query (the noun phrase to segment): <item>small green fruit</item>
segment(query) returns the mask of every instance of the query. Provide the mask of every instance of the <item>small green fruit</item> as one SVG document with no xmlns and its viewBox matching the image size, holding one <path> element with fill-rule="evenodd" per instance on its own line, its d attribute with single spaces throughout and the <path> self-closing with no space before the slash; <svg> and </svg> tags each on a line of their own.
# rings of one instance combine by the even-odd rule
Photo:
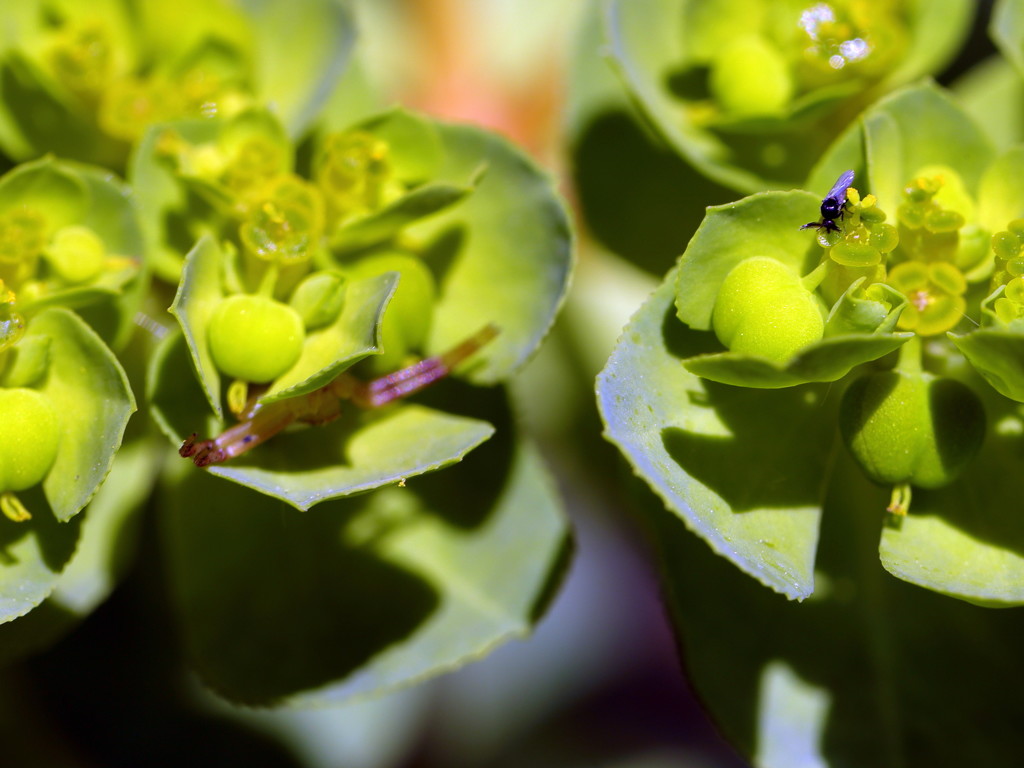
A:
<svg viewBox="0 0 1024 768">
<path fill-rule="evenodd" d="M 758 35 L 745 35 L 731 38 L 719 48 L 711 63 L 709 87 L 716 101 L 725 113 L 745 117 L 783 114 L 793 97 L 795 85 L 786 60 L 776 47 Z"/>
<path fill-rule="evenodd" d="M 60 437 L 59 421 L 55 410 L 46 396 L 36 390 L 24 388 L 0 389 L 0 492 L 21 491 L 38 484 L 47 474 L 55 461 Z"/>
<path fill-rule="evenodd" d="M 801 278 L 783 263 L 769 257 L 752 257 L 737 264 L 727 275 L 720 288 L 713 311 L 712 322 L 717 337 L 732 352 L 759 356 L 780 362 L 788 359 L 805 346 L 823 338 L 824 322 L 817 297 L 802 285 Z"/>
<path fill-rule="evenodd" d="M 305 337 L 302 319 L 294 309 L 266 296 L 238 294 L 223 299 L 214 310 L 208 329 L 208 339 L 212 356 L 217 368 L 228 376 L 255 383 L 269 383 L 291 368 L 300 357 Z"/>
<path fill-rule="evenodd" d="M 289 305 L 298 312 L 303 321 L 305 328 L 311 330 L 326 326 L 335 321 L 344 304 L 345 290 L 345 277 L 337 270 L 321 270 L 313 273 L 304 278 L 295 289 L 289 301 Z"/>
<path fill-rule="evenodd" d="M 56 233 L 47 251 L 47 255 L 53 269 L 64 282 L 73 285 L 83 284 L 93 280 L 99 276 L 103 270 L 107 254 L 104 243 L 97 234 L 87 227 L 75 225 L 63 228 Z"/>
<path fill-rule="evenodd" d="M 942 487 L 955 479 L 975 455 L 983 442 L 985 430 L 985 414 L 980 400 L 970 388 L 958 381 L 929 374 L 891 371 L 870 374 L 854 381 L 844 394 L 840 412 L 840 430 L 849 449 L 870 479 L 885 485 L 909 484 L 927 489 Z"/>
</svg>

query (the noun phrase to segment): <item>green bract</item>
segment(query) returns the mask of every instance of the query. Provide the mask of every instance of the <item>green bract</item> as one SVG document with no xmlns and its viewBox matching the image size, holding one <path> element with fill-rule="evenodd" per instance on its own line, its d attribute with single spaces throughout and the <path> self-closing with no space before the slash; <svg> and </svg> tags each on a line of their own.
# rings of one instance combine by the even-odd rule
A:
<svg viewBox="0 0 1024 768">
<path fill-rule="evenodd" d="M 968 26 L 973 4 L 964 0 L 942 0 L 938 2 L 875 0 L 871 2 L 836 0 L 821 3 L 766 0 L 616 0 L 608 4 L 606 30 L 614 64 L 636 102 L 671 146 L 705 175 L 723 184 L 746 192 L 801 183 L 810 166 L 841 128 L 843 115 L 854 114 L 880 93 L 941 68 L 955 53 Z"/>
</svg>

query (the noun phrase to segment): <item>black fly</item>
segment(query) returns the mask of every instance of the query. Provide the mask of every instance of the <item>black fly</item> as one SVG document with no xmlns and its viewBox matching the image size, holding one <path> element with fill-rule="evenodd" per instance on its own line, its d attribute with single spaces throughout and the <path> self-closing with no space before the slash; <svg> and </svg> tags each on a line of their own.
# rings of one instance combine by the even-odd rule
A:
<svg viewBox="0 0 1024 768">
<path fill-rule="evenodd" d="M 844 214 L 848 190 L 854 179 L 854 170 L 848 170 L 841 174 L 820 205 L 821 221 L 812 222 L 802 225 L 800 229 L 814 228 L 830 231 L 840 231 L 836 221 L 841 218 Z"/>
</svg>

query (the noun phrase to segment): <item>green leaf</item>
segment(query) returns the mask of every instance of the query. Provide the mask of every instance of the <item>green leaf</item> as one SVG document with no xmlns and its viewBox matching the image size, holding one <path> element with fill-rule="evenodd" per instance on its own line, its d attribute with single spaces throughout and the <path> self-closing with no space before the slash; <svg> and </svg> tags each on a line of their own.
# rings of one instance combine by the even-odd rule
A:
<svg viewBox="0 0 1024 768">
<path fill-rule="evenodd" d="M 57 580 L 53 590 L 43 603 L 16 621 L 0 625 L 0 661 L 8 662 L 48 645 L 63 635 L 107 598 L 121 577 L 134 550 L 132 526 L 155 481 L 158 455 L 151 440 L 123 446 L 117 455 L 110 474 L 86 510 L 78 519 L 82 520 L 80 535 L 74 555 Z"/>
<path fill-rule="evenodd" d="M 222 283 L 222 273 L 225 256 L 224 251 L 213 237 L 208 236 L 199 240 L 187 256 L 176 295 L 169 310 L 178 320 L 187 343 L 191 357 L 192 367 L 198 377 L 209 404 L 218 417 L 223 417 L 220 393 L 221 383 L 220 374 L 213 361 L 207 336 L 207 330 L 214 311 L 225 294 Z"/>
<path fill-rule="evenodd" d="M 1000 152 L 1015 146 L 1024 134 L 1024 83 L 1017 71 L 1011 64 L 1001 57 L 993 57 L 975 65 L 951 85 L 958 102 L 982 129 Z"/>
<path fill-rule="evenodd" d="M 72 172 L 67 165 L 49 157 L 38 161 L 20 165 L 0 179 L 0 212 L 6 212 L 12 209 L 26 207 L 43 214 L 50 234 L 63 226 L 82 223 L 83 217 L 88 211 L 89 202 L 84 180 Z"/>
<path fill-rule="evenodd" d="M 960 335 L 949 334 L 949 337 L 978 373 L 998 392 L 1004 396 L 1018 402 L 1024 402 L 1024 334 L 1001 328 L 981 328 L 969 333 Z"/>
<path fill-rule="evenodd" d="M 864 138 L 870 178 L 865 193 L 869 192 L 876 195 L 882 208 L 893 213 L 901 201 L 904 187 L 925 167 L 939 165 L 950 167 L 959 174 L 968 192 L 976 196 L 982 176 L 994 157 L 993 147 L 982 131 L 945 92 L 932 82 L 903 89 L 876 103 L 863 115 Z"/>
<path fill-rule="evenodd" d="M 834 399 L 825 399 L 827 387 L 807 386 L 777 391 L 736 388 L 710 383 L 686 371 L 680 363 L 706 347 L 708 334 L 688 329 L 675 318 L 672 300 L 675 277 L 673 273 L 631 320 L 598 380 L 598 403 L 605 426 L 605 436 L 619 447 L 637 474 L 651 486 L 666 505 L 718 553 L 764 584 L 792 598 L 802 599 L 814 592 L 813 570 L 827 453 L 834 431 Z"/>
<path fill-rule="evenodd" d="M 970 0 L 940 0 L 936 2 L 912 3 L 903 6 L 910 19 L 909 30 L 911 34 L 901 63 L 892 69 L 885 82 L 885 88 L 890 89 L 930 74 L 939 75 L 960 52 L 970 33 L 972 23 L 977 12 L 976 5 Z"/>
<path fill-rule="evenodd" d="M 252 28 L 256 95 L 260 104 L 273 106 L 282 119 L 291 137 L 296 140 L 310 128 L 348 64 L 356 38 L 355 22 L 348 0 L 306 0 L 299 4 L 286 0 L 244 0 L 241 4 L 246 11 Z"/>
<path fill-rule="evenodd" d="M 274 381 L 267 393 L 259 399 L 261 403 L 268 403 L 310 392 L 328 383 L 352 365 L 367 356 L 380 352 L 380 323 L 397 285 L 398 275 L 392 271 L 381 275 L 346 281 L 344 287 L 344 303 L 340 313 L 330 326 L 310 332 L 307 336 L 300 358 L 290 370 Z"/>
<path fill-rule="evenodd" d="M 351 127 L 351 130 L 368 132 L 388 144 L 388 161 L 400 181 L 408 185 L 422 184 L 436 178 L 442 165 L 444 150 L 438 124 L 426 117 L 400 108 L 395 108 L 369 118 Z"/>
<path fill-rule="evenodd" d="M 818 560 L 818 590 L 802 604 L 789 603 L 765 590 L 710 553 L 674 519 L 651 506 L 650 519 L 686 669 L 698 695 L 724 736 L 756 766 L 872 766 L 876 768 L 950 768 L 982 760 L 987 765 L 1014 765 L 1018 756 L 1019 726 L 1013 689 L 1005 684 L 1024 672 L 1016 642 L 1024 628 L 1021 611 L 988 611 L 918 589 L 888 575 L 878 564 L 877 535 L 888 493 L 870 484 L 842 451 L 827 495 Z M 942 551 L 919 551 L 926 561 L 945 559 Z M 984 719 L 985 729 L 978 729 L 976 717 Z"/>
<path fill-rule="evenodd" d="M 1015 68 L 1019 77 L 1024 77 L 1024 4 L 1019 0 L 998 0 L 994 3 L 990 20 L 989 33 L 993 41 L 1001 53 Z"/>
<path fill-rule="evenodd" d="M 359 493 L 444 467 L 458 461 L 495 432 L 487 421 L 451 415 L 424 406 L 405 403 L 374 411 L 361 411 L 352 405 L 333 423 L 281 433 L 252 451 L 226 463 L 210 467 L 208 472 L 254 489 L 305 510 L 325 500 Z M 187 365 L 187 347 L 177 335 L 164 342 L 152 361 L 148 389 L 154 416 L 164 433 L 177 444 L 194 431 L 211 438 L 227 426 L 209 415 L 199 385 L 175 374 Z M 439 387 L 455 387 L 455 381 L 435 385 Z"/>
<path fill-rule="evenodd" d="M 495 429 L 487 422 L 451 415 L 413 404 L 407 404 L 376 416 L 352 417 L 322 428 L 311 428 L 301 433 L 278 436 L 260 453 L 242 457 L 227 464 L 210 467 L 210 472 L 285 501 L 302 510 L 326 500 L 359 493 L 447 467 L 456 462 L 493 435 Z"/>
<path fill-rule="evenodd" d="M 125 150 L 124 145 L 100 134 L 88 116 L 84 115 L 71 96 L 57 86 L 25 51 L 5 46 L 0 64 L 0 145 L 5 153 L 20 161 L 30 160 L 46 153 L 53 153 L 65 158 L 118 166 Z M 18 41 L 22 45 L 29 41 L 23 39 Z"/>
<path fill-rule="evenodd" d="M 531 447 L 499 440 L 434 482 L 426 478 L 349 500 L 330 502 L 303 514 L 288 511 L 271 499 L 190 471 L 169 494 L 170 503 L 163 516 L 173 593 L 182 613 L 185 642 L 205 683 L 227 698 L 248 704 L 309 706 L 335 703 L 357 696 L 384 692 L 456 668 L 509 639 L 529 633 L 560 570 L 567 531 L 554 490 Z"/>
<path fill-rule="evenodd" d="M 137 408 L 125 374 L 118 361 L 93 330 L 70 311 L 51 307 L 30 321 L 26 337 L 41 336 L 49 338 L 49 368 L 45 383 L 38 389 L 49 398 L 60 415 L 62 434 L 55 462 L 43 483 L 46 497 L 57 519 L 64 523 L 75 515 L 88 503 L 109 471 L 122 439 L 129 417 Z"/>
<path fill-rule="evenodd" d="M 1024 147 L 1017 146 L 1000 155 L 988 168 L 981 179 L 978 197 L 978 208 L 979 224 L 991 233 L 1003 230 L 1011 220 L 1024 217 Z"/>
<path fill-rule="evenodd" d="M 775 363 L 764 358 L 728 352 L 698 355 L 685 360 L 683 364 L 689 372 L 709 380 L 737 386 L 773 389 L 815 382 L 831 382 L 839 380 L 857 366 L 878 359 L 895 350 L 912 337 L 912 333 L 870 335 L 858 334 L 830 336 L 805 347 L 786 363 Z"/>
<path fill-rule="evenodd" d="M 58 521 L 51 512 L 48 503 L 38 487 L 18 494 L 19 499 L 32 515 L 31 520 L 15 524 L 3 517 L 0 527 L 0 622 L 8 622 L 23 616 L 41 603 L 57 586 L 61 573 L 74 554 L 81 530 L 81 517 L 65 522 Z"/>
<path fill-rule="evenodd" d="M 568 217 L 550 177 L 505 139 L 470 126 L 437 124 L 445 159 L 436 176 L 443 179 L 470 179 L 483 167 L 487 169 L 476 190 L 459 204 L 403 230 L 403 238 L 414 244 L 437 276 L 439 301 L 436 305 L 425 353 L 432 356 L 448 349 L 491 322 L 499 327 L 501 333 L 474 357 L 464 376 L 476 384 L 487 385 L 503 380 L 525 363 L 545 336 L 564 297 L 573 263 L 573 240 Z"/>
<path fill-rule="evenodd" d="M 687 58 L 682 28 L 685 0 L 632 0 L 618 3 L 614 0 L 607 5 L 606 26 L 610 59 L 640 109 L 663 136 L 669 145 L 707 176 L 728 187 L 751 192 L 765 188 L 766 180 L 760 174 L 745 166 L 722 138 L 689 122 L 681 114 L 680 101 L 669 89 L 671 75 Z M 779 172 L 791 174 L 788 180 L 791 184 L 800 178 L 800 171 L 791 166 Z M 786 185 L 785 180 L 769 186 Z"/>
<path fill-rule="evenodd" d="M 787 192 L 768 192 L 752 195 L 735 202 L 709 208 L 704 219 L 680 260 L 677 274 L 676 301 L 679 318 L 693 329 L 710 330 L 713 308 L 721 285 L 727 274 L 740 262 L 755 256 L 769 257 L 781 262 L 800 275 L 808 273 L 821 259 L 822 251 L 812 232 L 800 230 L 801 225 L 820 218 L 821 199 L 808 192 L 795 190 Z"/>
<path fill-rule="evenodd" d="M 675 261 L 704 217 L 704 207 L 736 199 L 734 192 L 710 181 L 649 131 L 631 104 L 620 80 L 609 66 L 604 52 L 603 7 L 601 3 L 586 3 L 578 11 L 581 17 L 573 45 L 568 77 L 572 86 L 566 94 L 566 143 L 571 149 L 572 188 L 581 217 L 586 221 L 588 234 L 607 248 L 660 278 Z"/>
<path fill-rule="evenodd" d="M 466 185 L 459 185 L 439 183 L 429 183 L 413 189 L 401 197 L 365 217 L 345 223 L 334 232 L 331 239 L 331 248 L 338 250 L 356 250 L 394 238 L 406 227 L 420 219 L 439 212 L 459 202 L 474 189 L 475 179 Z"/>
<path fill-rule="evenodd" d="M 128 178 L 138 206 L 148 253 L 153 262 L 153 268 L 158 276 L 177 285 L 186 255 L 194 246 L 210 213 L 188 185 L 182 184 L 173 161 L 162 154 L 159 147 L 162 137 L 172 130 L 193 146 L 214 142 L 219 135 L 221 122 L 212 120 L 187 120 L 151 127 L 141 138 L 129 159 Z"/>
</svg>

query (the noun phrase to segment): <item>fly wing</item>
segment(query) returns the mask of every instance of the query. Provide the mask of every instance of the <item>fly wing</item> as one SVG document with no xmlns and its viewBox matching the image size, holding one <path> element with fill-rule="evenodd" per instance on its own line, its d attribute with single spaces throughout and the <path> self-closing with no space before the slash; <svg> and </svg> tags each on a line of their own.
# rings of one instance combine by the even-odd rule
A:
<svg viewBox="0 0 1024 768">
<path fill-rule="evenodd" d="M 848 189 L 854 181 L 854 170 L 848 170 L 841 174 L 829 192 L 825 199 L 833 198 L 840 202 L 845 202 L 846 194 Z"/>
</svg>

